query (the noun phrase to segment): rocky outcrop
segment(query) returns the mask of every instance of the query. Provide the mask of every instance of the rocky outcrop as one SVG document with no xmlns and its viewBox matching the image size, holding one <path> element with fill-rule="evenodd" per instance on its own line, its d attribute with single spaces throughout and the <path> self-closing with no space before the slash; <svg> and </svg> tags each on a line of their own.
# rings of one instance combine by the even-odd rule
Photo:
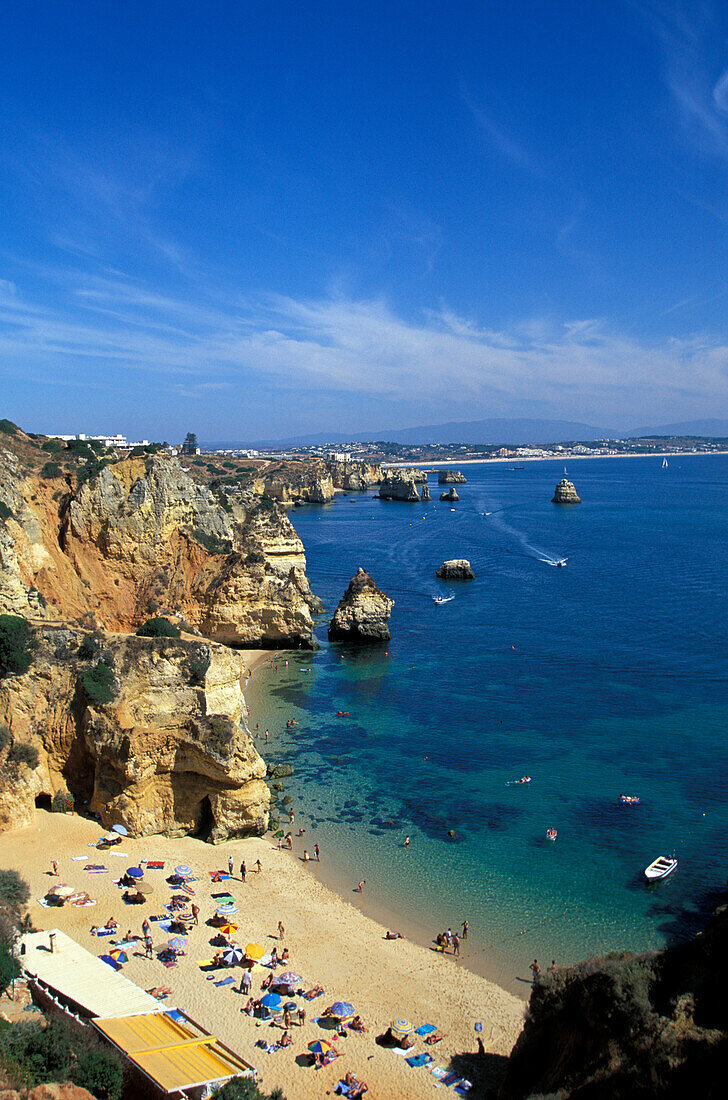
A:
<svg viewBox="0 0 728 1100">
<path fill-rule="evenodd" d="M 26 477 L 11 453 L 0 452 L 0 610 L 30 617 L 99 624 L 111 630 L 131 630 L 159 610 L 175 613 L 206 636 L 233 645 L 258 646 L 313 645 L 311 612 L 319 606 L 307 582 L 303 547 L 287 516 L 270 498 L 225 488 L 216 493 L 193 482 L 175 459 L 160 455 L 132 458 L 108 465 L 76 489 L 62 479 L 48 481 Z"/>
<path fill-rule="evenodd" d="M 448 580 L 473 580 L 475 576 L 469 561 L 465 559 L 452 559 L 444 562 L 436 571 L 437 577 Z"/>
<path fill-rule="evenodd" d="M 0 1100 L 95 1100 L 94 1096 L 84 1088 L 71 1083 L 46 1083 L 27 1089 L 4 1088 L 2 1080 L 0 1080 Z"/>
<path fill-rule="evenodd" d="M 379 497 L 383 499 L 411 502 L 418 502 L 420 497 L 413 479 L 399 471 L 391 470 L 379 487 Z"/>
<path fill-rule="evenodd" d="M 573 504 L 581 502 L 574 485 L 570 480 L 563 478 L 556 486 L 552 500 L 553 503 L 562 504 Z"/>
<path fill-rule="evenodd" d="M 365 570 L 360 567 L 349 585 L 337 608 L 329 628 L 329 639 L 357 644 L 366 644 L 389 641 L 391 637 L 388 624 L 394 601 L 383 592 Z"/>
<path fill-rule="evenodd" d="M 48 627 L 39 632 L 40 644 L 29 673 L 0 680 L 0 726 L 8 727 L 12 739 L 0 751 L 0 831 L 30 822 L 36 803 L 49 805 L 56 791 L 69 790 L 77 806 L 100 814 L 103 824 L 123 823 L 132 835 L 195 833 L 213 841 L 262 832 L 267 828 L 269 800 L 265 765 L 245 730 L 245 704 L 241 688 L 242 656 L 218 644 L 184 639 L 152 639 L 104 634 L 89 635 L 75 630 Z M 88 674 L 101 664 L 113 671 L 109 702 L 94 688 Z M 12 746 L 22 741 L 38 751 L 38 763 L 13 763 Z"/>
<path fill-rule="evenodd" d="M 425 483 L 427 480 L 427 471 L 419 467 L 384 467 L 384 474 L 387 476 L 397 473 L 413 481 L 417 484 Z"/>
<path fill-rule="evenodd" d="M 301 502 L 306 503 L 328 503 L 334 499 L 334 482 L 329 471 L 316 472 L 314 469 L 309 475 L 302 474 L 296 477 L 283 478 L 276 475 L 263 479 L 262 494 L 283 503 Z"/>
<path fill-rule="evenodd" d="M 331 477 L 334 488 L 346 491 L 365 491 L 369 488 L 382 482 L 385 476 L 381 465 L 360 460 L 340 460 L 326 459 L 326 467 Z"/>
<path fill-rule="evenodd" d="M 440 500 L 454 502 L 459 501 L 459 496 L 454 487 L 440 494 Z"/>
<path fill-rule="evenodd" d="M 424 483 L 421 490 L 421 500 L 424 502 L 430 502 L 431 498 L 428 485 Z"/>
<path fill-rule="evenodd" d="M 465 476 L 459 471 L 455 470 L 446 469 L 438 471 L 438 485 L 453 484 L 464 484 L 468 481 Z"/>
<path fill-rule="evenodd" d="M 656 954 L 616 954 L 542 976 L 533 987 L 524 1029 L 512 1051 L 499 1095 L 502 1100 L 523 1100 L 528 1097 L 581 1097 L 607 1100 L 618 1097 L 676 1100 L 695 1095 L 710 1100 L 725 1096 L 725 1068 L 728 1063 L 728 1009 L 725 994 L 725 960 L 728 947 L 728 906 L 720 908 L 705 931 L 692 940 Z"/>
</svg>

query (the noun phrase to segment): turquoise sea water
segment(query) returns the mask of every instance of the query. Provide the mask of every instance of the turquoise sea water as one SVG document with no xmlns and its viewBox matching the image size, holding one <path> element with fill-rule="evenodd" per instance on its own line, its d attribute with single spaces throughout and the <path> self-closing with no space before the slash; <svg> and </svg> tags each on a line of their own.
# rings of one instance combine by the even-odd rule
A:
<svg viewBox="0 0 728 1100">
<path fill-rule="evenodd" d="M 573 461 L 567 466 L 584 503 L 564 508 L 549 503 L 564 462 L 535 462 L 518 471 L 501 464 L 462 466 L 468 478 L 457 505 L 382 502 L 365 493 L 290 512 L 306 548 L 310 581 L 328 608 L 318 632 L 321 650 L 282 658 L 257 680 L 273 697 L 264 721 L 271 731 L 267 759 L 293 761 L 297 771 L 288 788 L 310 849 L 317 839 L 326 861 L 316 871 L 347 893 L 360 878 L 366 879 L 364 902 L 421 937 L 469 919 L 468 962 L 516 991 L 531 959 L 568 963 L 604 950 L 654 948 L 689 933 L 726 877 L 728 683 L 725 676 L 728 456 L 671 458 L 665 471 L 659 458 Z M 359 653 L 327 643 L 327 621 L 359 564 L 395 599 L 390 646 Z M 648 889 L 642 869 L 657 855 L 676 851 L 681 864 L 670 880 Z M 435 567 L 452 556 L 471 559 L 477 580 L 458 584 L 437 581 Z M 637 793 L 642 805 L 620 806 L 619 793 Z M 568 568 L 556 569 L 540 559 L 568 556 Z M 534 779 L 528 787 L 508 784 L 526 772 Z M 457 598 L 438 607 L 431 598 L 440 592 Z M 555 845 L 543 839 L 551 824 L 559 830 Z"/>
</svg>

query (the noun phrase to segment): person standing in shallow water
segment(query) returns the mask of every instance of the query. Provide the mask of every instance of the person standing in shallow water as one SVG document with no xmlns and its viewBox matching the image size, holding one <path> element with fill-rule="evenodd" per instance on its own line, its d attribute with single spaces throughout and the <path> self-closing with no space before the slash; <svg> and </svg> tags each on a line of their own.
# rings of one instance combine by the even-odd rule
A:
<svg viewBox="0 0 728 1100">
<path fill-rule="evenodd" d="M 469 924 L 468 920 L 464 920 L 462 923 L 462 939 L 464 940 L 468 938 Z"/>
<path fill-rule="evenodd" d="M 320 851 L 318 843 L 314 843 L 314 852 L 316 860 L 316 861 L 320 861 Z"/>
</svg>

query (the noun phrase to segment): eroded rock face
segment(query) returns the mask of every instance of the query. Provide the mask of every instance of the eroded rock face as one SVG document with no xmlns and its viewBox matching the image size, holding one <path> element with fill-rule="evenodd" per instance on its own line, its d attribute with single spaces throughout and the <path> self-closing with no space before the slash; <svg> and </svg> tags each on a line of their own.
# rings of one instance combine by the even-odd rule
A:
<svg viewBox="0 0 728 1100">
<path fill-rule="evenodd" d="M 430 502 L 431 498 L 428 486 L 426 482 L 422 487 L 421 492 L 421 500 L 424 502 Z"/>
<path fill-rule="evenodd" d="M 454 487 L 440 494 L 440 501 L 448 501 L 455 502 L 460 500 L 459 496 Z"/>
<path fill-rule="evenodd" d="M 379 498 L 409 502 L 418 502 L 420 498 L 414 479 L 398 471 L 389 472 L 381 484 L 379 490 Z"/>
<path fill-rule="evenodd" d="M 472 580 L 475 576 L 469 561 L 465 559 L 451 559 L 443 563 L 435 572 L 438 578 L 450 580 Z"/>
<path fill-rule="evenodd" d="M 350 491 L 364 491 L 374 485 L 380 484 L 384 479 L 384 473 L 381 466 L 376 463 L 369 463 L 362 460 L 338 460 L 326 459 L 326 466 L 331 476 L 334 488 Z"/>
<path fill-rule="evenodd" d="M 570 480 L 563 478 L 556 486 L 552 500 L 553 503 L 566 504 L 580 503 L 581 501 L 577 493 L 574 485 Z"/>
<path fill-rule="evenodd" d="M 124 460 L 105 467 L 98 476 L 65 495 L 41 481 L 26 481 L 13 456 L 5 451 L 0 456 L 0 540 L 0 610 L 35 618 L 61 619 L 78 623 L 92 619 L 110 630 L 132 630 L 158 611 L 177 614 L 208 637 L 233 645 L 313 645 L 311 610 L 319 606 L 307 583 L 303 545 L 283 510 L 270 500 L 227 488 L 214 495 L 208 488 L 195 484 L 175 459 L 160 455 Z"/>
<path fill-rule="evenodd" d="M 464 484 L 468 481 L 465 476 L 459 471 L 455 470 L 446 469 L 438 471 L 438 484 L 442 485 L 447 484 Z"/>
<path fill-rule="evenodd" d="M 394 602 L 376 584 L 371 576 L 360 567 L 347 589 L 336 610 L 328 631 L 329 639 L 357 644 L 367 644 L 390 641 L 391 636 L 388 623 Z"/>
<path fill-rule="evenodd" d="M 132 835 L 196 833 L 212 840 L 265 832 L 269 803 L 265 765 L 244 728 L 243 665 L 241 655 L 214 643 L 182 639 L 146 639 L 133 636 L 96 635 L 91 639 L 80 631 L 48 628 L 41 633 L 39 650 L 28 673 L 0 680 L 0 725 L 7 725 L 14 741 L 28 742 L 39 751 L 38 767 L 8 766 L 5 749 L 1 766 L 8 780 L 0 785 L 0 831 L 30 822 L 38 795 L 50 800 L 57 791 L 69 789 L 78 805 L 99 813 L 105 826 L 122 822 Z M 112 667 L 114 699 L 104 705 L 93 700 L 81 684 L 81 676 L 100 660 Z"/>
</svg>

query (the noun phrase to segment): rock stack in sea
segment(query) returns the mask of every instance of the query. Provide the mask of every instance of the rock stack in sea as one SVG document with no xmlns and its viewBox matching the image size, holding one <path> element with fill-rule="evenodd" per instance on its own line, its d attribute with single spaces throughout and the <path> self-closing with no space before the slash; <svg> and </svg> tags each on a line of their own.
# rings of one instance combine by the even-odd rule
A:
<svg viewBox="0 0 728 1100">
<path fill-rule="evenodd" d="M 429 502 L 431 499 L 428 485 L 426 483 L 422 485 L 421 494 L 421 500 L 424 502 Z"/>
<path fill-rule="evenodd" d="M 458 470 L 440 470 L 438 473 L 438 485 L 453 484 L 465 484 L 467 481 L 466 477 Z"/>
<path fill-rule="evenodd" d="M 570 480 L 563 478 L 556 486 L 552 500 L 553 503 L 562 504 L 573 504 L 581 502 L 574 485 Z"/>
<path fill-rule="evenodd" d="M 437 578 L 450 580 L 472 580 L 475 576 L 469 561 L 465 559 L 452 559 L 444 562 L 436 571 Z"/>
<path fill-rule="evenodd" d="M 459 496 L 453 486 L 453 488 L 440 494 L 440 501 L 448 501 L 455 502 L 460 500 Z"/>
<path fill-rule="evenodd" d="M 377 585 L 369 574 L 360 567 L 350 583 L 342 599 L 339 604 L 329 627 L 328 635 L 330 640 L 359 644 L 368 644 L 389 641 L 391 637 L 388 622 L 394 602 Z"/>
<path fill-rule="evenodd" d="M 409 502 L 419 502 L 420 496 L 417 490 L 414 478 L 398 471 L 391 470 L 379 487 L 379 498 Z"/>
</svg>

